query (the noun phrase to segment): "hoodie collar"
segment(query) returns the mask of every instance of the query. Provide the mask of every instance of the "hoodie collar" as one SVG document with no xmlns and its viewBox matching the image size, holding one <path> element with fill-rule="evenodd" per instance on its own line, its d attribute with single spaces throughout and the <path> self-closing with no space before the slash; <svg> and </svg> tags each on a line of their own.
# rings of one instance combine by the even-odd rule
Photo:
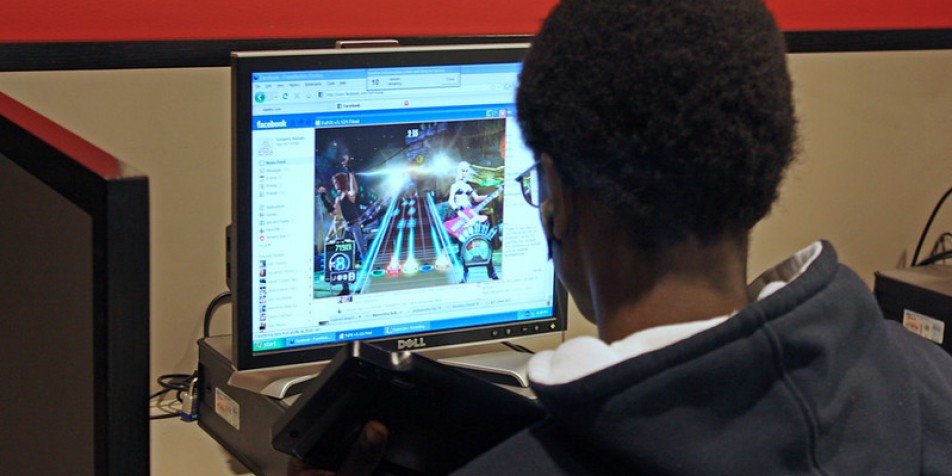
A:
<svg viewBox="0 0 952 476">
<path fill-rule="evenodd" d="M 528 362 L 528 376 L 531 381 L 545 385 L 557 385 L 571 382 L 609 367 L 618 363 L 671 345 L 712 328 L 728 320 L 732 314 L 698 321 L 659 326 L 636 332 L 611 344 L 606 343 L 592 336 L 581 336 L 566 341 L 556 349 L 539 352 Z M 823 250 L 823 242 L 815 242 L 762 274 L 748 285 L 748 294 L 752 302 L 758 301 L 778 291 L 795 280 L 807 270 Z"/>
</svg>

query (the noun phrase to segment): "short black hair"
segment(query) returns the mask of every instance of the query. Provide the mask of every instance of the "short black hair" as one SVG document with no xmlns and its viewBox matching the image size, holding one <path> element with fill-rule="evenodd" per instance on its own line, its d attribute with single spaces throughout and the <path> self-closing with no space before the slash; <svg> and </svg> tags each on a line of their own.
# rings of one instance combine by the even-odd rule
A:
<svg viewBox="0 0 952 476">
<path fill-rule="evenodd" d="M 782 33 L 761 0 L 563 0 L 548 16 L 525 58 L 517 96 L 518 120 L 526 143 L 536 154 L 549 153 L 568 186 L 591 189 L 598 201 L 608 208 L 635 244 L 646 250 L 662 249 L 693 236 L 706 243 L 728 233 L 745 234 L 769 212 L 785 170 L 793 158 L 796 139 L 796 122 Z"/>
</svg>

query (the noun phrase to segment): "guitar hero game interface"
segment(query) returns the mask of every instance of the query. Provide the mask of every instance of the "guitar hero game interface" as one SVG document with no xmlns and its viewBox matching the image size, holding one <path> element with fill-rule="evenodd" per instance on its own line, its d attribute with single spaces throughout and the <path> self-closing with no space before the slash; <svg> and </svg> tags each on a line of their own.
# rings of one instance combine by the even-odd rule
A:
<svg viewBox="0 0 952 476">
<path fill-rule="evenodd" d="M 315 298 L 501 279 L 503 274 L 502 257 L 504 215 L 503 203 L 506 122 L 504 110 L 499 118 L 462 121 L 316 129 L 315 134 Z"/>
</svg>

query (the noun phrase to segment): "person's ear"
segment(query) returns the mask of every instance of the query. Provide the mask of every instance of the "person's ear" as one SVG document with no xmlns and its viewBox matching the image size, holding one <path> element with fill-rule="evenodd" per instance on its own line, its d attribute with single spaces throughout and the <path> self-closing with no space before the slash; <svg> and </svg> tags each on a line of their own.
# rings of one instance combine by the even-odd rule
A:
<svg viewBox="0 0 952 476">
<path fill-rule="evenodd" d="M 553 238 L 554 214 L 554 209 L 550 200 L 546 200 L 539 205 L 542 225 L 544 233 L 547 238 Z"/>
<path fill-rule="evenodd" d="M 547 153 L 543 153 L 540 158 L 541 166 L 544 170 L 544 175 L 548 193 L 548 197 L 540 206 L 543 224 L 548 236 L 557 240 L 564 240 L 573 222 L 572 218 L 574 213 L 574 201 L 571 196 L 571 190 L 565 187 L 561 174 L 551 157 Z"/>
</svg>

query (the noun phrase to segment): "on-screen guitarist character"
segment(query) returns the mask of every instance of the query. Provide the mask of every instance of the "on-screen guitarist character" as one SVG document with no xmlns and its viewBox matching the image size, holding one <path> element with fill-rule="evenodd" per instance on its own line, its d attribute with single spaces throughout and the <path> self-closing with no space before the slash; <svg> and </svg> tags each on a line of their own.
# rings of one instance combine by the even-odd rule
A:
<svg viewBox="0 0 952 476">
<path fill-rule="evenodd" d="M 466 161 L 461 161 L 458 165 L 456 179 L 449 189 L 448 206 L 457 213 L 457 218 L 443 224 L 454 238 L 458 237 L 461 230 L 454 227 L 465 226 L 472 224 L 481 223 L 489 219 L 484 215 L 479 215 L 480 206 L 474 209 L 474 204 L 478 204 L 487 200 L 491 200 L 497 196 L 498 192 L 491 195 L 481 195 L 468 183 L 467 178 L 471 171 L 470 164 Z M 498 279 L 491 258 L 487 266 L 487 275 L 494 280 Z M 469 267 L 464 263 L 464 275 L 463 282 L 468 281 Z"/>
<path fill-rule="evenodd" d="M 346 172 L 337 173 L 332 178 L 332 182 L 337 194 L 332 203 L 328 198 L 326 189 L 322 186 L 317 189 L 321 201 L 325 207 L 334 216 L 334 223 L 325 237 L 325 242 L 345 239 L 348 235 L 354 238 L 362 264 L 366 259 L 366 240 L 361 228 L 361 213 L 357 201 L 357 194 L 359 190 L 355 174 L 348 164 L 353 160 L 348 154 L 344 154 L 341 165 Z M 350 294 L 348 283 L 343 283 L 342 295 Z"/>
<path fill-rule="evenodd" d="M 497 197 L 502 193 L 504 188 L 502 184 L 489 195 L 479 195 L 469 184 L 466 179 L 471 166 L 465 161 L 460 163 L 459 170 L 456 181 L 451 185 L 447 204 L 455 213 L 454 217 L 444 222 L 444 228 L 452 237 L 457 238 L 470 226 L 485 223 L 490 217 L 480 214 L 481 210 L 486 207 Z M 474 201 L 477 205 L 473 206 Z"/>
<path fill-rule="evenodd" d="M 468 183 L 467 178 L 471 170 L 469 162 L 461 161 L 458 165 L 456 179 L 449 189 L 449 196 L 448 201 L 451 208 L 459 214 L 470 208 L 475 204 L 484 201 L 487 197 L 483 195 L 479 195 L 472 186 Z M 461 216 L 461 218 L 470 218 L 467 216 Z"/>
<path fill-rule="evenodd" d="M 352 236 L 356 243 L 361 260 L 366 259 L 366 239 L 361 230 L 361 214 L 356 199 L 359 191 L 355 174 L 348 165 L 352 158 L 347 154 L 343 154 L 342 166 L 346 172 L 335 174 L 331 179 L 337 195 L 332 203 L 326 196 L 326 190 L 323 186 L 318 188 L 318 193 L 325 206 L 335 217 L 335 222 L 326 239 L 343 239 L 348 234 Z"/>
</svg>

